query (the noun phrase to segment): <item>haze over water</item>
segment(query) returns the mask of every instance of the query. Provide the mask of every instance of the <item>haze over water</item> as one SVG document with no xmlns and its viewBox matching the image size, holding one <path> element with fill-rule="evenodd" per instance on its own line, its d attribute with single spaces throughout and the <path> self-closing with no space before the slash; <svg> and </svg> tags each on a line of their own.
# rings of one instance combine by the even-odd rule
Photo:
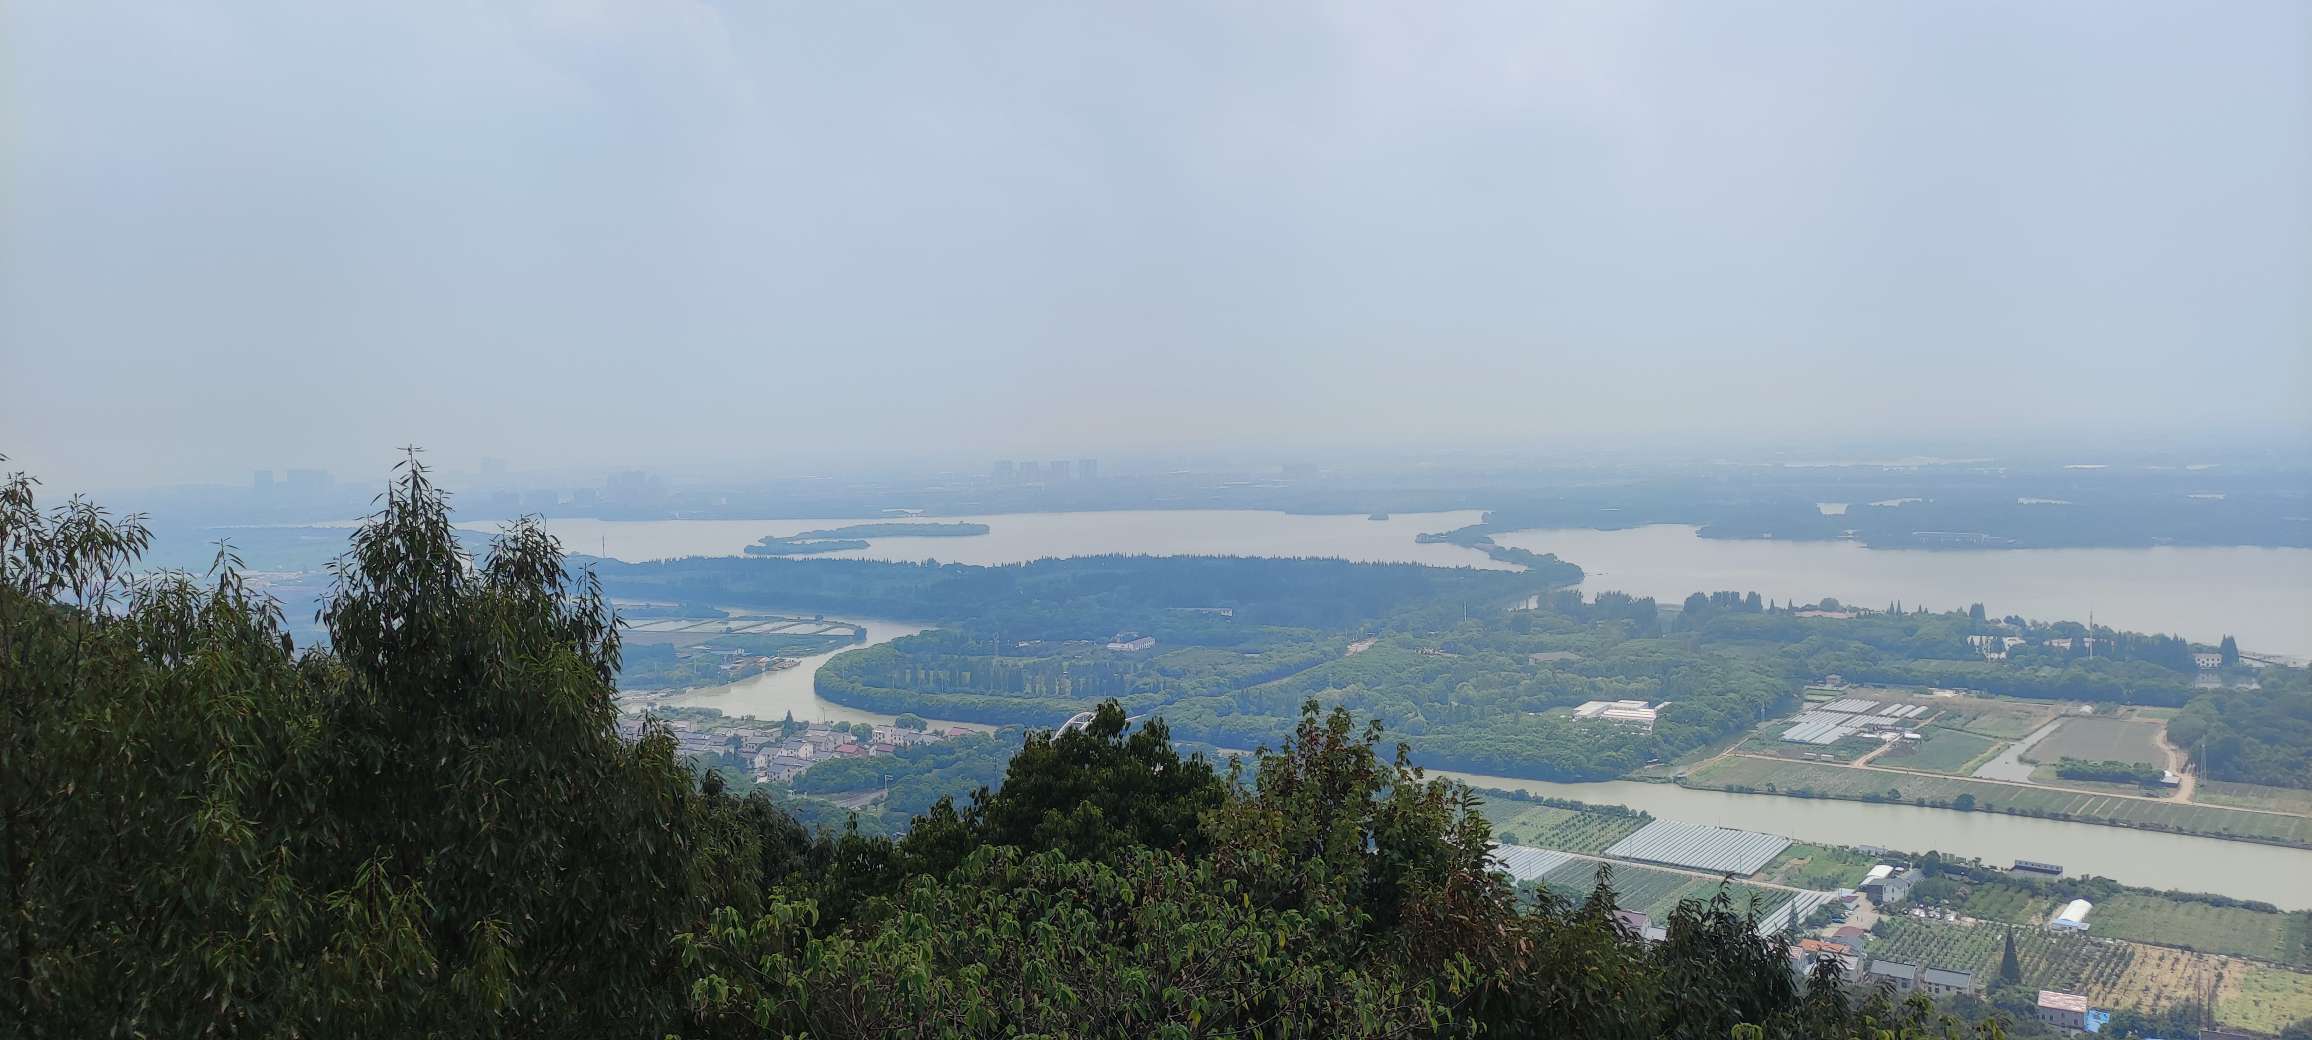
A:
<svg viewBox="0 0 2312 1040">
<path fill-rule="evenodd" d="M 2250 652 L 2312 658 L 2312 550 L 2232 547 L 1967 551 L 1870 549 L 1848 542 L 1701 539 L 1685 526 L 1659 525 L 1618 531 L 1560 530 L 1515 532 L 1495 536 L 1500 544 L 1556 554 L 1585 568 L 1584 592 L 1619 590 L 1674 603 L 1694 591 L 1754 591 L 1777 600 L 1811 602 L 1828 597 L 1876 610 L 1894 601 L 1943 611 L 1982 601 L 1994 616 L 2017 614 L 2040 620 L 2094 620 L 2121 629 L 2176 634 L 2210 644 L 2231 633 Z M 1153 510 L 925 518 L 988 523 L 988 535 L 952 538 L 876 538 L 868 547 L 815 557 L 1006 564 L 1046 557 L 1102 554 L 1320 556 L 1368 562 L 1413 562 L 1439 566 L 1502 567 L 1475 551 L 1447 544 L 1418 544 L 1415 535 L 1474 523 L 1476 512 L 1398 514 L 1383 522 L 1352 516 L 1225 510 Z M 547 522 L 572 550 L 634 561 L 690 555 L 734 556 L 760 537 L 872 520 L 614 521 L 572 519 Z"/>
</svg>

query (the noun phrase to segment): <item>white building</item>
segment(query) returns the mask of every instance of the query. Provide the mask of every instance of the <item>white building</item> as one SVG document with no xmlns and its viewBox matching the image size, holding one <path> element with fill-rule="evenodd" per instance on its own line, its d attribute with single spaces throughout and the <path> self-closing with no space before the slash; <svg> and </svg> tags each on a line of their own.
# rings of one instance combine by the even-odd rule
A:
<svg viewBox="0 0 2312 1040">
<path fill-rule="evenodd" d="M 1658 718 L 1659 706 L 1654 706 L 1643 700 L 1618 700 L 1614 701 L 1588 701 L 1577 707 L 1574 714 L 1577 719 L 1602 719 L 1606 721 L 1638 724 L 1650 730 Z"/>
<path fill-rule="evenodd" d="M 2085 931 L 2089 929 L 2087 918 L 2092 909 L 2091 901 L 2083 899 L 2074 899 L 2061 910 L 2051 917 L 2046 926 L 2050 930 Z"/>
<path fill-rule="evenodd" d="M 2221 653 L 2209 652 L 2194 652 L 2193 657 L 2195 665 L 2199 670 L 2215 670 L 2221 668 L 2223 661 Z"/>
</svg>

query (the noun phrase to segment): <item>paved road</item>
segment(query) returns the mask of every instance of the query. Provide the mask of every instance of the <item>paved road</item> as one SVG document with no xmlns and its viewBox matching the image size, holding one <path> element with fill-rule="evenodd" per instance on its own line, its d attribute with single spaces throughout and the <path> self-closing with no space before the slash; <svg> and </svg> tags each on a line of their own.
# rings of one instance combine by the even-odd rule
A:
<svg viewBox="0 0 2312 1040">
<path fill-rule="evenodd" d="M 2058 717 L 2015 743 L 1973 772 L 1974 778 L 1997 781 L 2029 783 L 2034 768 L 2033 764 L 2021 761 L 2020 756 L 2054 732 L 2065 719 Z"/>
</svg>

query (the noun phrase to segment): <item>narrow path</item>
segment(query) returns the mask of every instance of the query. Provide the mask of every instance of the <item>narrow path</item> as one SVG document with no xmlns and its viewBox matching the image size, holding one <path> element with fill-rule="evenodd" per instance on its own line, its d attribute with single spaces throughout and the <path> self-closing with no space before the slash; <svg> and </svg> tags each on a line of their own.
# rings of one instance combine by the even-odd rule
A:
<svg viewBox="0 0 2312 1040">
<path fill-rule="evenodd" d="M 1848 764 L 1855 766 L 1865 766 L 1885 753 L 1899 741 L 1888 741 L 1866 753 Z"/>
<path fill-rule="evenodd" d="M 2167 725 L 2162 721 L 2156 738 L 2167 759 L 2167 769 L 2179 777 L 2180 781 L 2174 800 L 2182 803 L 2193 804 L 2198 778 L 2189 768 L 2188 755 L 2167 740 Z"/>
</svg>

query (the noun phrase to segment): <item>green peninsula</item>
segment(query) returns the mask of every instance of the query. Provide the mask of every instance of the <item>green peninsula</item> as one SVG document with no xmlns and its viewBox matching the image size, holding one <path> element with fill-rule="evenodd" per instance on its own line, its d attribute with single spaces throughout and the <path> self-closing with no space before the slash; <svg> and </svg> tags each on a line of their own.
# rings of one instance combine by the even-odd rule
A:
<svg viewBox="0 0 2312 1040">
<path fill-rule="evenodd" d="M 793 556 L 866 548 L 869 543 L 865 539 L 881 537 L 965 537 L 985 535 L 991 529 L 985 524 L 970 522 L 875 522 L 802 532 L 788 536 L 766 536 L 744 550 L 750 555 Z"/>
</svg>

